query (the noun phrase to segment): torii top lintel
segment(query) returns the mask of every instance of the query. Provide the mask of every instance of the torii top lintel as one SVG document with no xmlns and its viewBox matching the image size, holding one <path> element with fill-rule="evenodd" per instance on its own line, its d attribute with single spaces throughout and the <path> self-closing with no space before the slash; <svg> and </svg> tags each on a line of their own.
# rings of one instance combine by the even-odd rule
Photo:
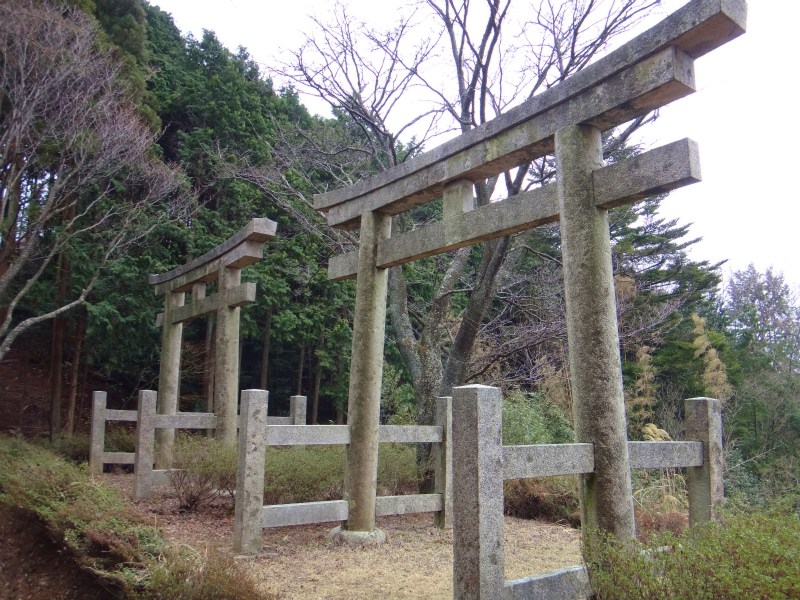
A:
<svg viewBox="0 0 800 600">
<path fill-rule="evenodd" d="M 441 197 L 444 184 L 461 179 L 480 180 L 553 152 L 555 131 L 573 124 L 588 124 L 607 130 L 694 92 L 693 60 L 739 36 L 745 32 L 747 9 L 746 0 L 694 0 L 629 42 L 558 84 L 500 116 L 409 161 L 350 186 L 315 196 L 314 207 L 328 214 L 329 225 L 342 229 L 358 229 L 362 213 L 373 211 L 396 214 Z"/>
<path fill-rule="evenodd" d="M 148 282 L 154 286 L 155 295 L 163 295 L 169 292 L 190 292 L 195 283 L 214 281 L 218 276 L 221 267 L 242 268 L 255 262 L 263 257 L 263 244 L 276 235 L 276 222 L 266 218 L 254 218 L 241 230 L 210 251 L 182 266 L 165 273 L 149 275 Z"/>
</svg>

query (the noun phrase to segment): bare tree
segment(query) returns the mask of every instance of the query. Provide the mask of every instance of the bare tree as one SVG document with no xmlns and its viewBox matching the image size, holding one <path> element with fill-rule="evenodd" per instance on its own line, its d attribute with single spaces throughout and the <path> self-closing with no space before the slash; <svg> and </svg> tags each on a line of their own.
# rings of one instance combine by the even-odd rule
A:
<svg viewBox="0 0 800 600">
<path fill-rule="evenodd" d="M 150 156 L 154 136 L 137 112 L 111 49 L 101 49 L 93 22 L 81 11 L 32 0 L 3 0 L 0 4 L 0 158 L 0 300 L 0 359 L 7 353 L 13 341 L 30 326 L 58 316 L 85 301 L 105 263 L 147 233 L 153 225 L 151 206 L 176 190 L 180 182 L 175 172 Z M 15 309 L 52 265 L 54 258 L 91 239 L 89 254 L 93 273 L 81 291 L 53 310 L 15 322 Z"/>
<path fill-rule="evenodd" d="M 399 164 L 435 134 L 452 130 L 465 132 L 501 114 L 504 110 L 559 82 L 586 66 L 614 37 L 628 30 L 658 4 L 659 0 L 580 0 L 513 4 L 514 14 L 511 0 L 430 0 L 415 5 L 415 11 L 392 32 L 383 35 L 355 22 L 339 7 L 330 26 L 315 18 L 315 32 L 282 71 L 296 86 L 327 101 L 338 114 L 343 114 L 361 134 L 350 143 L 350 150 L 369 157 L 371 169 L 384 169 Z M 441 272 L 429 302 L 413 304 L 401 266 L 390 269 L 389 311 L 395 342 L 410 373 L 417 401 L 419 424 L 431 424 L 433 419 L 433 400 L 513 354 L 526 351 L 563 334 L 563 321 L 550 318 L 561 310 L 561 290 L 551 285 L 540 288 L 549 295 L 536 315 L 531 309 L 533 299 L 523 298 L 535 275 L 520 276 L 514 269 L 525 252 L 551 268 L 547 280 L 560 273 L 557 255 L 535 249 L 536 232 L 485 242 L 478 268 L 470 269 L 468 247 L 435 259 Z M 486 205 L 504 184 L 508 197 L 548 181 L 555 175 L 551 158 L 545 158 L 475 184 L 478 205 Z M 608 143 L 609 151 L 620 146 L 645 119 L 638 119 Z M 469 295 L 461 314 L 452 316 L 451 299 L 459 291 Z M 414 224 L 403 214 L 393 219 L 393 236 Z M 438 33 L 425 37 L 416 24 L 433 22 Z M 413 129 L 423 133 L 404 147 L 400 137 Z M 401 98 L 414 96 L 419 112 L 405 104 L 399 116 Z M 492 351 L 475 350 L 481 339 L 492 344 Z M 487 322 L 493 302 L 499 298 L 502 306 Z M 527 314 L 524 328 L 519 327 L 518 314 Z M 444 73 L 453 86 L 439 86 Z M 515 312 L 514 331 L 509 334 L 511 313 Z M 337 154 L 331 147 L 324 155 Z"/>
</svg>

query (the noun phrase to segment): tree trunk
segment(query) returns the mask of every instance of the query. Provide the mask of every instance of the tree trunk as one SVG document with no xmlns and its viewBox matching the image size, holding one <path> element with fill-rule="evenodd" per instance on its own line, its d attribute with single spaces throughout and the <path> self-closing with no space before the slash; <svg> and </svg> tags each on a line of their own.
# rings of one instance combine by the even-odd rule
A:
<svg viewBox="0 0 800 600">
<path fill-rule="evenodd" d="M 261 361 L 260 380 L 260 389 L 267 390 L 269 357 L 271 341 L 271 331 L 273 316 L 273 306 L 268 306 L 266 312 L 266 317 L 265 322 Z"/>
<path fill-rule="evenodd" d="M 74 434 L 75 415 L 78 381 L 78 375 L 80 364 L 82 347 L 85 330 L 85 318 L 84 311 L 81 310 L 77 321 L 73 346 L 71 361 L 69 381 L 68 409 L 67 422 L 65 432 L 68 436 Z"/>
<path fill-rule="evenodd" d="M 302 382 L 304 369 L 305 365 L 305 360 L 306 346 L 307 345 L 303 344 L 300 349 L 299 356 L 299 365 L 297 373 L 295 392 L 295 395 L 302 395 Z"/>
<path fill-rule="evenodd" d="M 314 370 L 314 374 L 311 397 L 310 416 L 310 424 L 315 425 L 317 424 L 318 416 L 319 394 L 321 383 L 321 374 L 322 370 L 320 362 L 317 358 Z M 324 342 L 324 330 L 320 335 L 317 346 L 318 348 L 322 346 Z"/>
<path fill-rule="evenodd" d="M 61 400 L 63 377 L 62 368 L 64 335 L 66 320 L 64 316 L 60 315 L 54 319 L 50 363 L 50 395 L 51 399 L 50 430 L 50 440 L 54 442 L 61 436 Z M 58 275 L 58 297 L 63 302 L 67 293 L 67 282 L 70 267 L 68 258 L 63 251 L 58 256 L 56 271 Z M 70 214 L 66 215 L 65 219 L 71 218 Z M 74 215 L 74 210 L 70 212 Z"/>
<path fill-rule="evenodd" d="M 213 413 L 214 409 L 213 401 L 214 397 L 214 377 L 215 371 L 214 367 L 215 353 L 215 346 L 214 341 L 215 331 L 215 320 L 214 315 L 209 315 L 206 322 L 206 336 L 204 352 L 204 357 L 205 365 L 203 381 L 203 395 L 206 400 L 206 412 Z M 213 429 L 206 430 L 208 436 L 213 436 Z"/>
</svg>

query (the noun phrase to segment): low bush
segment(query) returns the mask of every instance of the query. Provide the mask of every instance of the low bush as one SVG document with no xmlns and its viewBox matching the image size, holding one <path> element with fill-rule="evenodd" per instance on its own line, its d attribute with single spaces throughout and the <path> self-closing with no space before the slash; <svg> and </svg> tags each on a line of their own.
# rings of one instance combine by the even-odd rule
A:
<svg viewBox="0 0 800 600">
<path fill-rule="evenodd" d="M 517 480 L 508 480 L 504 482 L 504 511 L 506 515 L 528 519 L 537 519 L 553 522 L 563 522 L 575 527 L 580 527 L 580 511 L 576 476 L 560 476 L 553 477 Z"/>
<path fill-rule="evenodd" d="M 223 444 L 214 439 L 203 436 L 178 433 L 173 448 L 172 463 L 173 469 L 169 471 L 168 476 L 178 498 L 179 505 L 186 510 L 194 510 L 211 502 L 221 493 L 233 494 L 236 482 L 237 451 L 234 446 Z"/>
<path fill-rule="evenodd" d="M 800 598 L 800 519 L 796 513 L 785 508 L 745 511 L 725 514 L 722 525 L 713 523 L 693 526 L 680 535 L 669 532 L 654 534 L 647 545 L 631 541 L 622 542 L 606 538 L 594 552 L 585 556 L 589 571 L 592 588 L 598 600 L 654 600 L 691 598 L 695 600 L 735 600 Z"/>
<path fill-rule="evenodd" d="M 300 446 L 284 448 L 268 447 L 266 454 L 265 477 L 265 504 L 296 503 L 342 499 L 346 453 L 345 446 Z M 380 444 L 378 467 L 378 495 L 393 495 L 418 492 L 418 485 L 421 478 L 416 462 L 414 445 Z"/>
<path fill-rule="evenodd" d="M 553 444 L 573 443 L 574 439 L 574 433 L 568 420 L 558 407 L 544 399 L 542 394 L 528 393 L 520 391 L 515 391 L 507 395 L 503 401 L 503 445 L 514 445 Z"/>
</svg>

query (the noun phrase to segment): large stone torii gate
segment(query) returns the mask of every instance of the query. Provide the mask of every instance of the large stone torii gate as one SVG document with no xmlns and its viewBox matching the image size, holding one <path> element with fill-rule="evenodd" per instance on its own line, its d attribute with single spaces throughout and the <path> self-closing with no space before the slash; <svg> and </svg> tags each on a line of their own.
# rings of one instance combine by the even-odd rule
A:
<svg viewBox="0 0 800 600">
<path fill-rule="evenodd" d="M 162 327 L 162 343 L 157 400 L 157 413 L 161 415 L 173 415 L 177 412 L 180 380 L 180 359 L 183 323 L 193 318 L 214 313 L 216 317 L 213 412 L 217 415 L 216 438 L 225 443 L 236 444 L 237 428 L 239 341 L 239 307 L 255 301 L 256 287 L 254 283 L 241 283 L 241 269 L 263 258 L 263 245 L 276 234 L 276 223 L 266 218 L 254 218 L 241 230 L 210 251 L 182 266 L 162 274 L 151 274 L 148 279 L 157 296 L 164 296 L 165 311 L 157 316 L 157 326 Z M 156 429 L 156 463 L 159 469 L 165 468 L 174 439 L 174 429 Z M 218 279 L 217 293 L 206 296 L 206 284 Z M 185 303 L 185 292 L 191 292 L 190 303 Z"/>
<path fill-rule="evenodd" d="M 332 258 L 329 264 L 329 279 L 340 280 L 358 276 L 352 350 L 348 416 L 351 432 L 344 493 L 351 506 L 344 530 L 370 533 L 374 528 L 379 414 L 387 291 L 388 267 L 560 220 L 576 441 L 595 444 L 595 473 L 580 476 L 581 515 L 585 530 L 598 528 L 628 539 L 635 531 L 607 209 L 700 181 L 697 145 L 687 138 L 610 166 L 603 166 L 601 133 L 695 92 L 694 60 L 744 33 L 747 8 L 744 0 L 694 0 L 636 38 L 562 82 L 500 116 L 412 160 L 353 185 L 315 196 L 314 207 L 327 213 L 330 226 L 347 230 L 360 228 L 359 250 Z M 557 182 L 474 210 L 473 183 L 553 152 L 557 158 Z M 442 221 L 390 238 L 391 216 L 442 197 Z"/>
</svg>

